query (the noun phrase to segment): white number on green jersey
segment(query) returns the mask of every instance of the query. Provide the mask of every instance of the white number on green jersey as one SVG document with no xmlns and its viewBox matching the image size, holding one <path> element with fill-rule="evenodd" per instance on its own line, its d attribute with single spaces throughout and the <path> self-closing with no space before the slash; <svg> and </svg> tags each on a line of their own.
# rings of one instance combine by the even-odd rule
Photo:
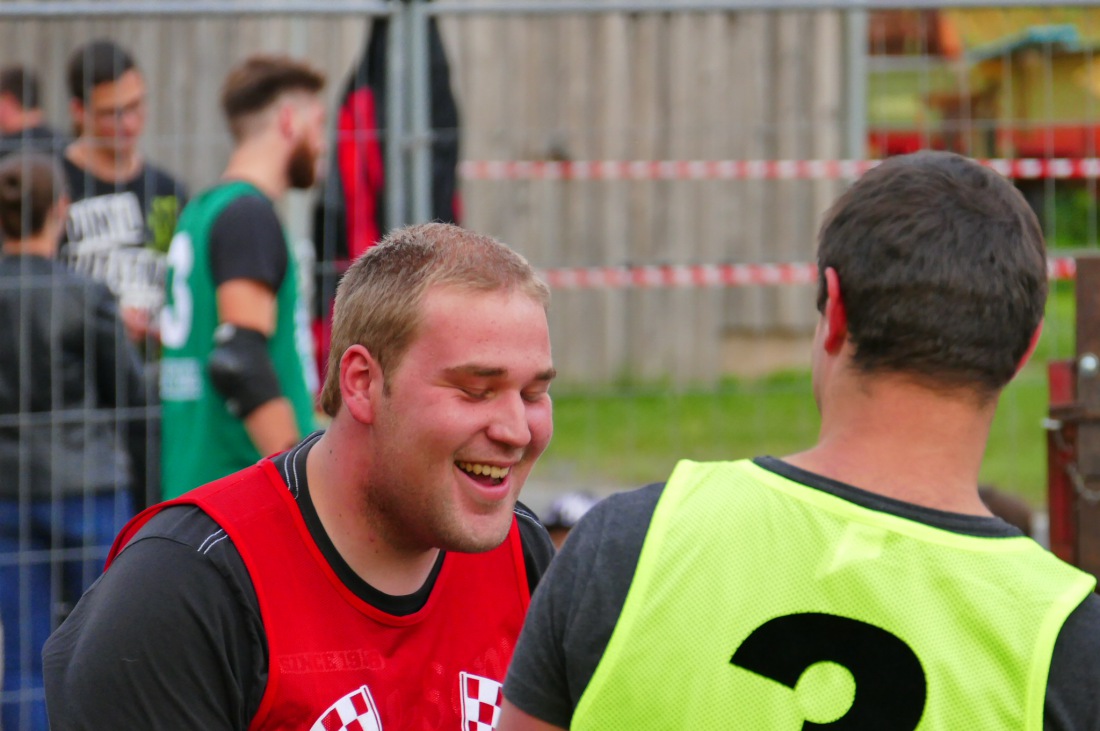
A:
<svg viewBox="0 0 1100 731">
<path fill-rule="evenodd" d="M 161 313 L 161 336 L 164 347 L 179 348 L 185 346 L 191 330 L 193 317 L 193 303 L 188 281 L 193 268 L 194 260 L 193 244 L 190 235 L 186 232 L 179 232 L 172 239 L 167 256 L 168 267 L 166 284 L 168 291 L 168 297 Z"/>
</svg>

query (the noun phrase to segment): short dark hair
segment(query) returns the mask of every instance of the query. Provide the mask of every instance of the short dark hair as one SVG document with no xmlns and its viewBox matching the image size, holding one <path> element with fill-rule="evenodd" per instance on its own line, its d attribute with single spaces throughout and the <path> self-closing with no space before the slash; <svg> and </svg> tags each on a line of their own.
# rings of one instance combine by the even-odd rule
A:
<svg viewBox="0 0 1100 731">
<path fill-rule="evenodd" d="M 69 59 L 67 72 L 70 97 L 84 101 L 88 92 L 96 86 L 116 81 L 125 73 L 136 68 L 134 60 L 128 52 L 110 40 L 101 39 L 92 41 L 75 50 Z"/>
<path fill-rule="evenodd" d="M 21 65 L 13 65 L 0 69 L 0 93 L 9 95 L 19 102 L 24 109 L 37 109 L 40 105 L 40 91 L 38 78 L 32 71 Z"/>
<path fill-rule="evenodd" d="M 231 70 L 223 84 L 221 98 L 222 108 L 234 137 L 240 137 L 239 120 L 268 108 L 281 94 L 292 91 L 319 92 L 325 85 L 325 74 L 306 63 L 286 56 L 257 54 L 249 57 Z"/>
<path fill-rule="evenodd" d="M 55 157 L 39 153 L 15 153 L 0 161 L 0 229 L 7 240 L 21 240 L 39 233 L 43 230 L 48 212 L 66 192 L 64 176 Z"/>
<path fill-rule="evenodd" d="M 818 255 L 819 276 L 818 309 L 822 311 L 827 297 L 823 272 L 831 266 L 837 273 L 856 365 L 866 373 L 887 371 L 906 374 L 932 386 L 971 389 L 984 398 L 993 396 L 1014 376 L 1043 314 L 1047 291 L 1045 244 L 1037 218 L 1019 191 L 1000 174 L 958 154 L 926 151 L 888 159 L 865 174 L 831 208 L 820 231 Z"/>
</svg>

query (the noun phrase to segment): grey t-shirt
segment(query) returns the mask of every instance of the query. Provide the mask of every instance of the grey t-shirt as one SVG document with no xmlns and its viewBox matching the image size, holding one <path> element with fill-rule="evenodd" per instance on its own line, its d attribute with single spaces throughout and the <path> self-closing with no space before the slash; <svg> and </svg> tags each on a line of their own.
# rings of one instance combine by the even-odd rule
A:
<svg viewBox="0 0 1100 731">
<path fill-rule="evenodd" d="M 553 725 L 568 729 L 575 709 L 602 656 L 626 598 L 648 527 L 664 484 L 656 484 L 611 496 L 590 510 L 569 537 L 536 591 L 504 685 L 505 698 L 527 713 Z M 1069 616 L 1056 642 L 1046 689 L 1045 729 L 1100 729 L 1100 599 L 1093 593 Z M 963 515 L 928 509 L 878 495 L 804 471 L 771 457 L 755 459 L 757 465 L 800 483 L 870 508 L 954 532 L 993 538 L 1020 536 L 1020 531 L 998 518 Z"/>
</svg>

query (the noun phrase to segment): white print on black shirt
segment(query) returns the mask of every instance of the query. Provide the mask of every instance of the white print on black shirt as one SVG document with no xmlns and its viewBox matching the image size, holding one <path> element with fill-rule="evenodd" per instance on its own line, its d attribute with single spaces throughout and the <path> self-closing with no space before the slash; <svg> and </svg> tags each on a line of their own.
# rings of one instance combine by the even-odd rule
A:
<svg viewBox="0 0 1100 731">
<path fill-rule="evenodd" d="M 146 248 L 146 228 L 140 201 L 135 193 L 126 191 L 83 199 L 71 204 L 67 224 L 67 244 L 61 255 L 78 271 L 106 284 L 119 299 L 122 306 L 154 311 L 161 306 L 163 299 L 163 285 L 166 266 L 164 254 Z"/>
</svg>

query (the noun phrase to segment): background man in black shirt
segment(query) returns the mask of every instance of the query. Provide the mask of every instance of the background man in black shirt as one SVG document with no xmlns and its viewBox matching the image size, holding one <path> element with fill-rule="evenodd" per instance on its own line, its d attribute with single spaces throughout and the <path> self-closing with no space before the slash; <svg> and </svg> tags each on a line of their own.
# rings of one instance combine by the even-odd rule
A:
<svg viewBox="0 0 1100 731">
<path fill-rule="evenodd" d="M 122 313 L 131 337 L 143 347 L 149 360 L 155 360 L 157 348 L 156 317 L 163 300 L 164 257 L 187 194 L 183 185 L 165 171 L 147 161 L 139 147 L 146 120 L 146 83 L 130 54 L 110 40 L 96 40 L 77 49 L 70 57 L 67 71 L 70 96 L 70 111 L 79 135 L 65 150 L 64 167 L 72 199 L 62 254 L 80 271 L 106 283 L 120 300 Z"/>
</svg>

